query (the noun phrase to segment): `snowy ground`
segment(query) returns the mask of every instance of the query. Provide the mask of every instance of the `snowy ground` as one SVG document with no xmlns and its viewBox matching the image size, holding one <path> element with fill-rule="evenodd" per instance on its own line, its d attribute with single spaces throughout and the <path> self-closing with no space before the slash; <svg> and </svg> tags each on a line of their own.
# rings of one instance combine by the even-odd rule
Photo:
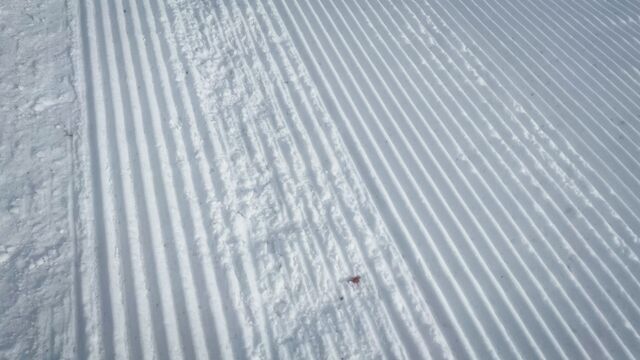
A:
<svg viewBox="0 0 640 360">
<path fill-rule="evenodd" d="M 80 117 L 81 96 L 76 94 L 73 58 L 74 46 L 72 41 L 75 31 L 71 22 L 71 14 L 63 1 L 35 0 L 31 1 L 0 1 L 0 355 L 0 359 L 33 358 L 71 358 L 74 354 L 75 341 L 72 335 L 76 313 L 74 306 L 73 271 L 75 252 L 73 229 L 74 223 L 72 193 L 75 172 L 72 168 L 75 156 L 74 145 L 82 141 L 75 126 L 83 121 Z"/>
<path fill-rule="evenodd" d="M 178 358 L 482 358 L 638 358 L 640 354 L 640 4 L 632 0 L 452 0 L 289 1 L 285 0 L 3 0 L 0 11 L 0 358 Z"/>
</svg>

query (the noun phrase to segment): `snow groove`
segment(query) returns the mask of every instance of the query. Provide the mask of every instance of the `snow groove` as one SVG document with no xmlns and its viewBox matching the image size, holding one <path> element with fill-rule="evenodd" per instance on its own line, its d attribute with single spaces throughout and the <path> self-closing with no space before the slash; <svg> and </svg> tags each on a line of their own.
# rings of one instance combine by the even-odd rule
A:
<svg viewBox="0 0 640 360">
<path fill-rule="evenodd" d="M 640 86 L 638 64 L 640 6 L 624 0 L 605 4 L 588 0 L 554 1 L 371 1 L 199 0 L 79 1 L 79 27 L 87 120 L 84 136 L 88 196 L 79 208 L 88 210 L 89 231 L 82 240 L 80 294 L 82 355 L 94 358 L 506 358 L 634 358 L 640 354 L 640 159 Z"/>
</svg>

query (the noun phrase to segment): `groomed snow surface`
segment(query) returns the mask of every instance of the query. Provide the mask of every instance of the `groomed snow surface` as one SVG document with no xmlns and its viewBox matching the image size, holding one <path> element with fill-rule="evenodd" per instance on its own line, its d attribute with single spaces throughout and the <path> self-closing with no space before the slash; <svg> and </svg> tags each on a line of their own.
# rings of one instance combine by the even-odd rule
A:
<svg viewBox="0 0 640 360">
<path fill-rule="evenodd" d="M 478 358 L 620 359 L 640 357 L 640 5 L 635 0 L 322 0 L 0 0 L 0 359 L 64 358 L 91 359 L 269 359 Z"/>
</svg>

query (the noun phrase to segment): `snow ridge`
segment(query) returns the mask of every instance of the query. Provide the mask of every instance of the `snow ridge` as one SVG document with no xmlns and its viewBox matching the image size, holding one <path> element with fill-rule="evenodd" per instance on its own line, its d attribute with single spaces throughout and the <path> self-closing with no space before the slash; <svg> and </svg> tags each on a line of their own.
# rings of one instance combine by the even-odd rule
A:
<svg viewBox="0 0 640 360">
<path fill-rule="evenodd" d="M 638 246 L 640 199 L 640 96 L 638 64 L 639 5 L 629 1 L 414 1 L 284 1 L 86 0 L 78 2 L 78 28 L 86 125 L 78 151 L 87 155 L 82 170 L 86 196 L 80 198 L 78 221 L 87 225 L 79 235 L 78 324 L 78 357 L 154 358 L 632 358 L 640 353 L 640 288 Z"/>
</svg>

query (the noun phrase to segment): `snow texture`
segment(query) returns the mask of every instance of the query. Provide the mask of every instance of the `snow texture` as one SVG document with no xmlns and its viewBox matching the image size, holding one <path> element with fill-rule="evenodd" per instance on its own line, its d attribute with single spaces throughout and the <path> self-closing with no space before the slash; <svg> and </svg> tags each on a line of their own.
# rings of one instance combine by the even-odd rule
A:
<svg viewBox="0 0 640 360">
<path fill-rule="evenodd" d="M 326 0 L 7 0 L 0 2 L 0 359 L 190 359 L 557 358 L 632 359 L 640 356 L 640 4 L 631 0 L 467 0 Z"/>
</svg>

